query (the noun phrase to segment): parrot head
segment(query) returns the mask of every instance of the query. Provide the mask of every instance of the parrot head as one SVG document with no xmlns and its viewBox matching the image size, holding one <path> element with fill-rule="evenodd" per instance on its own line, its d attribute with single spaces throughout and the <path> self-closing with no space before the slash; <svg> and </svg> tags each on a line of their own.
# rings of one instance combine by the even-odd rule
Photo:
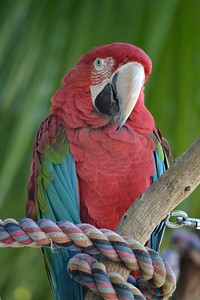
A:
<svg viewBox="0 0 200 300">
<path fill-rule="evenodd" d="M 62 115 L 63 119 L 68 126 L 74 128 L 78 128 L 82 126 L 90 126 L 94 128 L 102 127 L 109 124 L 117 124 L 117 129 L 121 128 L 134 110 L 134 108 L 139 102 L 143 102 L 143 85 L 146 82 L 151 71 L 151 61 L 144 51 L 134 45 L 123 43 L 115 43 L 97 47 L 80 58 L 78 62 L 65 76 L 63 80 L 64 85 L 52 98 L 53 105 L 52 110 L 55 114 L 58 110 L 60 115 Z"/>
</svg>

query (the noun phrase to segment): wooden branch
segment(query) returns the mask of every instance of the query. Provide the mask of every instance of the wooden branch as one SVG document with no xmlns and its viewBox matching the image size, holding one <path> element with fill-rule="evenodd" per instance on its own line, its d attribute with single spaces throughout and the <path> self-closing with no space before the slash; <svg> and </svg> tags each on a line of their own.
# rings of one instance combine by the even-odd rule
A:
<svg viewBox="0 0 200 300">
<path fill-rule="evenodd" d="M 122 217 L 115 231 L 123 236 L 131 236 L 143 244 L 147 241 L 150 235 L 158 223 L 165 218 L 168 213 L 172 210 L 193 192 L 200 183 L 200 136 L 183 155 L 177 158 L 167 171 L 153 184 L 151 185 L 149 189 L 138 198 Z M 107 272 L 119 272 L 126 280 L 130 272 L 122 263 L 114 263 L 104 258 L 103 261 L 106 264 Z M 88 291 L 85 300 L 102 299 L 89 291 Z"/>
</svg>

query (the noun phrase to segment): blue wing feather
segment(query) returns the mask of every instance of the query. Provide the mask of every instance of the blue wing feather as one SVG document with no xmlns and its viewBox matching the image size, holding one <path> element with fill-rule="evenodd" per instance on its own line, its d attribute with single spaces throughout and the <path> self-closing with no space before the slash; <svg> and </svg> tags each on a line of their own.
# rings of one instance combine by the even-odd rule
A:
<svg viewBox="0 0 200 300">
<path fill-rule="evenodd" d="M 158 134 L 154 133 L 155 134 L 157 146 L 153 152 L 154 165 L 155 171 L 154 175 L 152 177 L 152 182 L 154 182 L 168 169 L 169 165 L 167 155 L 164 148 L 161 143 L 161 139 L 159 138 Z M 160 246 L 162 241 L 165 230 L 165 220 L 163 220 L 157 225 L 152 234 L 150 238 L 150 244 L 149 246 L 156 251 L 159 251 Z"/>
<path fill-rule="evenodd" d="M 27 208 L 28 216 L 34 217 L 31 211 L 37 211 L 38 218 L 47 218 L 53 221 L 67 220 L 74 223 L 80 223 L 78 201 L 79 199 L 75 164 L 71 155 L 65 131 L 60 120 L 55 116 L 50 116 L 44 121 L 39 130 L 34 148 L 34 154 L 32 172 L 28 189 L 28 195 Z M 52 245 L 54 249 L 48 248 L 43 249 L 45 264 L 49 280 L 53 294 L 55 300 L 72 300 L 83 299 L 82 294 L 82 289 L 80 285 L 71 279 L 67 271 L 67 266 L 69 259 L 77 253 L 63 248 L 57 248 L 56 245 Z"/>
</svg>

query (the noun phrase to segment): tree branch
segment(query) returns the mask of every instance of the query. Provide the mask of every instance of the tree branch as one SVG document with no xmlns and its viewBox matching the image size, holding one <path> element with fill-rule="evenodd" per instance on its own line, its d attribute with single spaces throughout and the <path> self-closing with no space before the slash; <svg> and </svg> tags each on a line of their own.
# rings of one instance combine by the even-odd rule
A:
<svg viewBox="0 0 200 300">
<path fill-rule="evenodd" d="M 115 231 L 123 236 L 131 236 L 143 244 L 147 241 L 150 235 L 158 223 L 165 218 L 168 213 L 172 210 L 193 192 L 200 183 L 200 136 L 190 147 L 187 151 L 177 158 L 167 171 L 138 198 L 122 217 Z M 119 272 L 126 280 L 130 272 L 122 263 L 115 263 L 103 258 L 105 264 L 108 272 Z M 88 291 L 85 300 L 102 299 L 89 291 Z"/>
</svg>

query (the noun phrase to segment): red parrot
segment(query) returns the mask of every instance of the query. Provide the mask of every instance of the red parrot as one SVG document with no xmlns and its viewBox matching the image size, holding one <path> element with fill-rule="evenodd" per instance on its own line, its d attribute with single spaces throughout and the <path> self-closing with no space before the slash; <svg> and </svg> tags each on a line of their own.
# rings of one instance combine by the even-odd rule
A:
<svg viewBox="0 0 200 300">
<path fill-rule="evenodd" d="M 167 143 L 162 137 L 155 124 L 153 117 L 144 104 L 144 84 L 150 75 L 152 66 L 150 58 L 139 48 L 130 44 L 120 43 L 115 43 L 98 47 L 81 57 L 77 64 L 66 74 L 63 80 L 63 85 L 52 98 L 51 115 L 44 121 L 39 129 L 34 145 L 32 170 L 28 187 L 27 216 L 34 219 L 49 218 L 54 221 L 67 220 L 77 223 L 84 222 L 90 223 L 99 228 L 108 228 L 114 230 L 121 217 L 139 195 L 145 191 L 168 167 L 169 148 Z M 81 299 L 81 289 L 78 284 L 72 281 L 67 273 L 67 261 L 74 253 L 64 249 L 57 253 L 52 253 L 50 249 L 44 249 L 45 260 L 49 278 L 55 299 Z M 157 250 L 163 229 L 163 222 L 154 232 L 151 246 Z"/>
</svg>

